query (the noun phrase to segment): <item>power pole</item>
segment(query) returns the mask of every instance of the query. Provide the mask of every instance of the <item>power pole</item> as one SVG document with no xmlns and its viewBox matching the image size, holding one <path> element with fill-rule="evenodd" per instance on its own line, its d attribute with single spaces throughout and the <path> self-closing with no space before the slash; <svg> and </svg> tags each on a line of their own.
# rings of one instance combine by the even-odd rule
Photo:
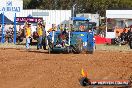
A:
<svg viewBox="0 0 132 88">
<path fill-rule="evenodd" d="M 75 14 L 75 8 L 76 4 L 73 4 L 72 9 L 72 17 L 73 17 L 77 16 Z"/>
</svg>

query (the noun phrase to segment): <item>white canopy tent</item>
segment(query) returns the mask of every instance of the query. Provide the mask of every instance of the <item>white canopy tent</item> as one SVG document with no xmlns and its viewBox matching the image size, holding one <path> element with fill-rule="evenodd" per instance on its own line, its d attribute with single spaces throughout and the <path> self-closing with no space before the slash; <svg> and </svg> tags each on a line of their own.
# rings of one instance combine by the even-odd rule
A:
<svg viewBox="0 0 132 88">
<path fill-rule="evenodd" d="M 112 19 L 116 21 L 115 25 L 119 25 L 117 26 L 121 25 L 119 26 L 125 26 L 123 25 L 128 26 L 132 25 L 132 10 L 106 10 L 106 18 L 108 19 Z M 110 32 L 108 32 L 108 23 L 106 19 L 106 25 L 107 23 L 106 30 L 106 38 L 115 38 L 115 32 L 114 31 Z M 121 23 L 122 21 L 123 23 L 124 24 Z M 119 22 L 120 22 L 120 23 L 119 24 Z M 113 28 L 114 28 L 114 27 L 113 26 Z"/>
</svg>

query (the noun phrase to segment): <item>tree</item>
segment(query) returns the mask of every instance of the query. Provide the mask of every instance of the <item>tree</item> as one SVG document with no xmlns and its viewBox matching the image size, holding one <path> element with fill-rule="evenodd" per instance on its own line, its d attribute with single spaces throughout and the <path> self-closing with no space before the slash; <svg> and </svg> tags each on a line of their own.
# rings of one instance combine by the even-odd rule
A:
<svg viewBox="0 0 132 88">
<path fill-rule="evenodd" d="M 48 9 L 50 10 L 57 9 L 61 10 L 60 9 L 64 10 L 69 9 L 71 10 L 73 5 L 76 4 L 76 13 L 94 13 L 98 12 L 101 16 L 105 16 L 105 11 L 108 9 L 131 9 L 132 7 L 132 1 L 130 0 L 23 0 L 24 4 L 24 9 Z"/>
</svg>

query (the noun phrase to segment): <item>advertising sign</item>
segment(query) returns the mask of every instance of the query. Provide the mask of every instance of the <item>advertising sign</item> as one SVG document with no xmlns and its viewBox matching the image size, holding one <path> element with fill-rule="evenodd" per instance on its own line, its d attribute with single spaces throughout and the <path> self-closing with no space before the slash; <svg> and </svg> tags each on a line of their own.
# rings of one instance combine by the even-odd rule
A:
<svg viewBox="0 0 132 88">
<path fill-rule="evenodd" d="M 43 22 L 43 18 L 33 17 L 16 17 L 16 22 L 22 23 L 26 21 L 32 23 Z"/>
<path fill-rule="evenodd" d="M 1 1 L 0 2 L 0 12 L 21 12 L 23 8 L 23 1 L 21 0 L 3 0 Z"/>
</svg>

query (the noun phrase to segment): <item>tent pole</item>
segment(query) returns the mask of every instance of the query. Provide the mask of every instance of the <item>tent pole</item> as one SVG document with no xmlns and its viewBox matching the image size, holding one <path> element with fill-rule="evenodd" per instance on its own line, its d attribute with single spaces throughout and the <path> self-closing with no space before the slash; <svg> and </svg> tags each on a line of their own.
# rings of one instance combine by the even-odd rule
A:
<svg viewBox="0 0 132 88">
<path fill-rule="evenodd" d="M 107 37 L 107 29 L 108 29 L 107 25 L 108 27 L 107 16 L 105 20 L 106 20 L 106 27 L 105 32 L 106 30 L 105 34 L 105 37 Z"/>
<path fill-rule="evenodd" d="M 4 13 L 3 11 L 2 18 L 2 37 L 1 42 L 4 43 Z"/>
<path fill-rule="evenodd" d="M 16 44 L 16 14 L 15 12 L 14 23 L 14 44 Z"/>
</svg>

